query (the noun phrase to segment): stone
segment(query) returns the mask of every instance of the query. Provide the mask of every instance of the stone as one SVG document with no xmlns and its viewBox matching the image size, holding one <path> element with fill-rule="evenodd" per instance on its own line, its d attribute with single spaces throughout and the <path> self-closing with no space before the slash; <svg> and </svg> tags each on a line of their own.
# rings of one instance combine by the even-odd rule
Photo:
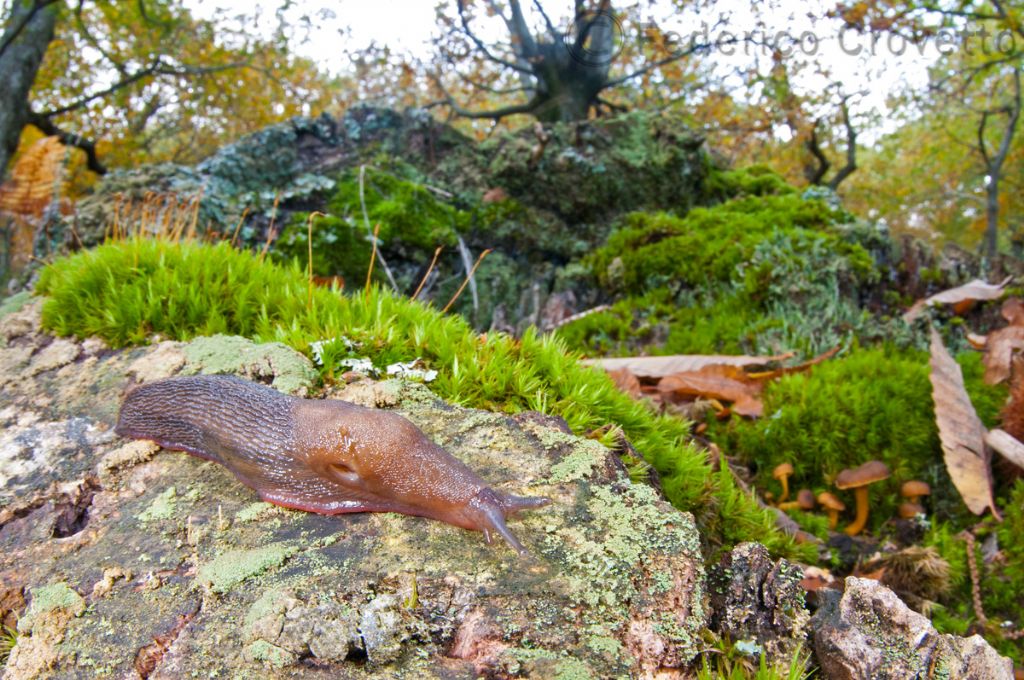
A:
<svg viewBox="0 0 1024 680">
<path fill-rule="evenodd" d="M 711 610 L 711 627 L 722 636 L 726 636 L 735 643 L 747 641 L 751 649 L 763 654 L 770 665 L 788 666 L 795 655 L 799 653 L 810 615 L 805 606 L 802 568 L 783 559 L 773 560 L 764 546 L 757 543 L 741 543 L 709 570 L 708 585 Z"/>
<path fill-rule="evenodd" d="M 552 505 L 511 518 L 510 528 L 532 553 L 523 559 L 503 543 L 485 544 L 482 534 L 428 519 L 388 513 L 325 516 L 267 505 L 222 466 L 193 456 L 119 438 L 112 432 L 123 394 L 143 377 L 160 378 L 184 356 L 179 372 L 219 372 L 249 375 L 298 392 L 309 389 L 316 374 L 302 355 L 242 339 L 221 337 L 119 350 L 102 350 L 30 378 L 30 363 L 4 357 L 18 352 L 24 338 L 0 349 L 0 457 L 6 464 L 0 483 L 0 582 L 13 596 L 61 584 L 68 605 L 30 613 L 7 677 L 128 677 L 144 668 L 151 678 L 206 677 L 313 677 L 464 678 L 530 675 L 537 677 L 673 677 L 685 672 L 701 647 L 707 616 L 700 544 L 692 516 L 670 507 L 651 487 L 631 483 L 614 453 L 592 440 L 573 437 L 557 419 L 508 415 L 447 405 L 420 382 L 363 380 L 331 395 L 402 413 L 497 489 L 517 494 L 550 496 Z M 27 331 L 44 347 L 53 340 L 34 327 Z M 51 527 L 67 525 L 66 536 L 57 538 Z"/>
<path fill-rule="evenodd" d="M 845 592 L 819 590 L 820 608 L 810 620 L 815 653 L 823 674 L 831 680 L 871 679 L 876 680 L 935 677 L 970 680 L 1011 680 L 1014 676 L 1012 662 L 999 654 L 978 635 L 966 638 L 938 633 L 927 618 L 911 610 L 888 588 L 876 581 L 847 576 Z"/>
</svg>

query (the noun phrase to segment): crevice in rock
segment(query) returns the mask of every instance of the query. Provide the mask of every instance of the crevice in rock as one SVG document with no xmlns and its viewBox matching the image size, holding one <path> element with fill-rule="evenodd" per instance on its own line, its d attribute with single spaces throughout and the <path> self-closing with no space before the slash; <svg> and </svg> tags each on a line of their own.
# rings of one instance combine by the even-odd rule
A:
<svg viewBox="0 0 1024 680">
<path fill-rule="evenodd" d="M 55 538 L 63 538 L 75 535 L 83 530 L 87 526 L 89 518 L 89 510 L 96 492 L 102 488 L 97 477 L 90 474 L 85 477 L 73 493 L 67 494 L 62 499 L 55 502 L 55 516 L 51 536 Z"/>
<path fill-rule="evenodd" d="M 184 629 L 198 613 L 201 608 L 201 604 L 197 604 L 194 610 L 178 616 L 178 620 L 172 628 L 166 632 L 153 638 L 153 642 L 139 649 L 134 660 L 134 668 L 141 678 L 145 680 L 154 672 L 166 653 Z"/>
</svg>

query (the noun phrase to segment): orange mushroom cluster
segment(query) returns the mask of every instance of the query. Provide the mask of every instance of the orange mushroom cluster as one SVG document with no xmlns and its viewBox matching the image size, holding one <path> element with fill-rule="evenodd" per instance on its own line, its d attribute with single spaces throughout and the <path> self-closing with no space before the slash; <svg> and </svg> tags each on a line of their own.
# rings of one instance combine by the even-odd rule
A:
<svg viewBox="0 0 1024 680">
<path fill-rule="evenodd" d="M 843 530 L 850 536 L 858 535 L 866 526 L 869 515 L 869 485 L 887 479 L 891 476 L 890 470 L 883 462 L 871 460 L 855 468 L 842 470 L 835 480 L 835 486 L 841 490 L 852 490 L 855 498 L 855 520 Z M 783 488 L 775 507 L 783 510 L 800 509 L 806 511 L 813 510 L 817 504 L 822 506 L 829 518 L 829 528 L 834 530 L 838 523 L 838 515 L 846 509 L 846 505 L 837 497 L 829 492 L 821 492 L 816 498 L 810 489 L 800 489 L 795 501 L 788 501 L 789 493 L 788 481 L 794 470 L 790 463 L 782 463 L 773 470 L 773 476 Z M 925 509 L 919 502 L 922 497 L 930 494 L 930 486 L 923 481 L 912 480 L 902 483 L 901 494 L 906 501 L 899 506 L 898 513 L 901 518 L 909 519 L 925 513 Z"/>
</svg>

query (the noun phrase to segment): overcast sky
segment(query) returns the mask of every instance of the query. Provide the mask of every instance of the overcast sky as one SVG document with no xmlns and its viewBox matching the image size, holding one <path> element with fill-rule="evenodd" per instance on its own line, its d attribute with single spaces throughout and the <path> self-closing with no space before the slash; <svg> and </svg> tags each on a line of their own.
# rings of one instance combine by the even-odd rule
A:
<svg viewBox="0 0 1024 680">
<path fill-rule="evenodd" d="M 924 56 L 917 54 L 917 48 L 898 44 L 872 43 L 870 36 L 859 36 L 853 33 L 840 34 L 840 27 L 832 20 L 813 24 L 807 14 L 835 4 L 831 0 L 761 2 L 763 28 L 759 28 L 748 0 L 720 0 L 713 6 L 733 11 L 731 19 L 725 27 L 711 33 L 711 39 L 724 38 L 723 30 L 739 34 L 759 29 L 771 37 L 783 32 L 794 38 L 804 38 L 798 51 L 811 54 L 841 82 L 847 92 L 866 90 L 868 95 L 856 106 L 862 110 L 874 109 L 885 113 L 887 96 L 895 90 L 922 86 L 926 81 L 926 66 L 937 55 L 934 46 L 926 46 Z M 312 27 L 305 41 L 292 47 L 295 51 L 314 60 L 328 71 L 336 72 L 346 67 L 340 46 L 354 49 L 374 42 L 421 57 L 430 57 L 430 37 L 436 30 L 434 3 L 429 0 L 295 0 L 287 15 L 291 24 L 299 24 L 300 17 L 309 17 Z M 251 13 L 258 7 L 264 14 L 259 23 L 261 30 L 270 31 L 277 22 L 273 14 L 279 2 L 254 2 L 243 0 L 184 0 L 198 16 L 210 17 L 219 10 L 230 14 Z M 663 28 L 676 31 L 685 38 L 701 27 L 701 14 L 673 15 L 655 2 L 649 11 Z M 727 71 L 748 64 L 756 57 L 739 47 L 734 55 L 718 53 L 713 62 Z M 552 17 L 564 17 L 573 5 L 567 0 L 546 0 L 542 3 Z M 828 82 L 808 72 L 797 82 L 798 86 L 811 91 L 821 89 Z"/>
</svg>

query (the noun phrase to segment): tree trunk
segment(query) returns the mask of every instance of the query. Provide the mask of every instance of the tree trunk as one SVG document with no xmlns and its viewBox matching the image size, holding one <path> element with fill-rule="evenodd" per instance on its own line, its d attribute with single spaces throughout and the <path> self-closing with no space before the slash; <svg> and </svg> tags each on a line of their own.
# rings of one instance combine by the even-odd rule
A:
<svg viewBox="0 0 1024 680">
<path fill-rule="evenodd" d="M 4 176 L 11 158 L 17 149 L 22 130 L 28 122 L 30 113 L 29 94 L 37 73 L 49 44 L 53 39 L 59 4 L 37 0 L 14 0 L 0 42 L 0 128 L 0 177 Z"/>
</svg>

